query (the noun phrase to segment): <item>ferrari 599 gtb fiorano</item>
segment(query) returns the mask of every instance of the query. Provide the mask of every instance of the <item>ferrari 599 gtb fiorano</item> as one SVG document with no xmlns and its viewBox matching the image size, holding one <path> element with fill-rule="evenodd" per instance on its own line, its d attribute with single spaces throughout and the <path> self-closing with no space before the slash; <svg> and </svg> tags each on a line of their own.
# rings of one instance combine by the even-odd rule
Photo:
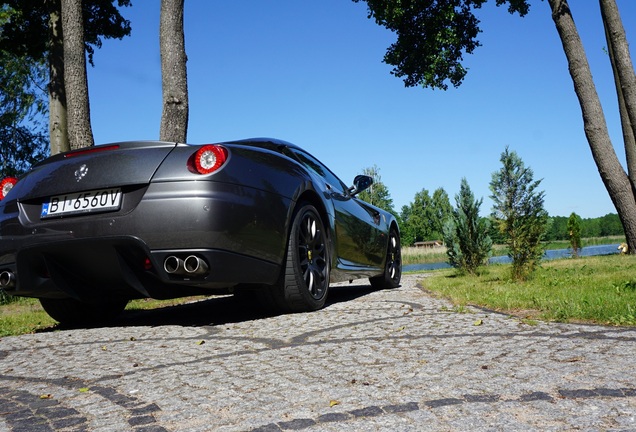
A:
<svg viewBox="0 0 636 432">
<path fill-rule="evenodd" d="M 128 142 L 96 146 L 56 155 L 36 165 L 20 179 L 5 178 L 0 185 L 0 287 L 11 295 L 38 298 L 46 312 L 61 323 L 82 324 L 111 318 L 120 313 L 131 298 L 165 299 L 204 294 L 247 292 L 281 311 L 294 312 L 316 310 L 325 305 L 330 282 L 367 278 L 374 287 L 385 288 L 398 287 L 401 276 L 400 232 L 394 216 L 355 197 L 373 183 L 369 176 L 357 176 L 349 188 L 324 165 L 298 146 L 280 140 L 254 139 L 206 145 L 159 142 Z"/>
</svg>

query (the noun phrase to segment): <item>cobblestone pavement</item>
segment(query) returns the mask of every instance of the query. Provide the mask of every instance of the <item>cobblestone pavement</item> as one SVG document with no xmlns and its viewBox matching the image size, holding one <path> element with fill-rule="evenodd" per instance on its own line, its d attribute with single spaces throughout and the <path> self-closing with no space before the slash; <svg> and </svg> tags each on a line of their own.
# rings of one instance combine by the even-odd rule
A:
<svg viewBox="0 0 636 432">
<path fill-rule="evenodd" d="M 246 307 L 230 297 L 215 298 L 188 305 L 152 311 L 127 312 L 111 327 L 63 330 L 0 339 L 0 431 L 282 431 L 293 430 L 320 431 L 533 431 L 559 430 L 614 431 L 636 430 L 636 329 L 578 325 L 547 324 L 529 325 L 515 318 L 474 309 L 457 313 L 448 302 L 431 297 L 416 285 L 424 276 L 406 275 L 399 289 L 375 291 L 362 281 L 335 286 L 326 309 L 312 313 L 263 317 L 245 311 Z"/>
</svg>

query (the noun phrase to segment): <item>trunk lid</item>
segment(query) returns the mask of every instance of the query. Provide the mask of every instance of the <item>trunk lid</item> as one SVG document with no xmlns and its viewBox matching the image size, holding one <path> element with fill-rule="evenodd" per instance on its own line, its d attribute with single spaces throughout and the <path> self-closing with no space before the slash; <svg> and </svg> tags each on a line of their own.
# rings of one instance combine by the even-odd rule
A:
<svg viewBox="0 0 636 432">
<path fill-rule="evenodd" d="M 87 148 L 72 152 L 56 155 L 35 166 L 28 174 L 21 179 L 15 187 L 19 189 L 17 199 L 22 202 L 50 197 L 56 195 L 116 187 L 123 187 L 131 185 L 145 185 L 149 183 L 162 162 L 176 145 L 176 143 L 140 141 L 111 144 Z"/>
</svg>

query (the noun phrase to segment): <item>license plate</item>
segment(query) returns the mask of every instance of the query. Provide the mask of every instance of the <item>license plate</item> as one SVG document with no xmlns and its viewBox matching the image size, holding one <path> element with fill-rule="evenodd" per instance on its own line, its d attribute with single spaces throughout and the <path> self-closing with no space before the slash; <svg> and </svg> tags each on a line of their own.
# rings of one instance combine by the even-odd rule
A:
<svg viewBox="0 0 636 432">
<path fill-rule="evenodd" d="M 51 197 L 48 201 L 42 204 L 41 218 L 46 218 L 59 216 L 93 212 L 97 212 L 114 211 L 119 209 L 121 204 L 122 194 L 120 188 L 111 188 L 55 196 Z"/>
</svg>

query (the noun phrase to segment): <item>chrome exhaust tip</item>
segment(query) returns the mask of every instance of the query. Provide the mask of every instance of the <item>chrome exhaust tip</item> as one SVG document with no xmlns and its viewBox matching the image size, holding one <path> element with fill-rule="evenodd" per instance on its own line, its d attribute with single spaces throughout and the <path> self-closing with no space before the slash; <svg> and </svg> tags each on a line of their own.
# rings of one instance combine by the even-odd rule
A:
<svg viewBox="0 0 636 432">
<path fill-rule="evenodd" d="M 164 270 L 169 274 L 176 274 L 184 272 L 184 261 L 176 256 L 168 256 L 164 261 Z"/>
<path fill-rule="evenodd" d="M 207 272 L 209 267 L 207 263 L 202 259 L 194 255 L 190 255 L 185 259 L 184 264 L 184 268 L 187 273 L 193 275 L 201 275 Z"/>
<path fill-rule="evenodd" d="M 15 287 L 16 280 L 15 275 L 13 272 L 9 271 L 2 271 L 0 274 L 0 288 L 6 289 L 10 289 Z"/>
</svg>

